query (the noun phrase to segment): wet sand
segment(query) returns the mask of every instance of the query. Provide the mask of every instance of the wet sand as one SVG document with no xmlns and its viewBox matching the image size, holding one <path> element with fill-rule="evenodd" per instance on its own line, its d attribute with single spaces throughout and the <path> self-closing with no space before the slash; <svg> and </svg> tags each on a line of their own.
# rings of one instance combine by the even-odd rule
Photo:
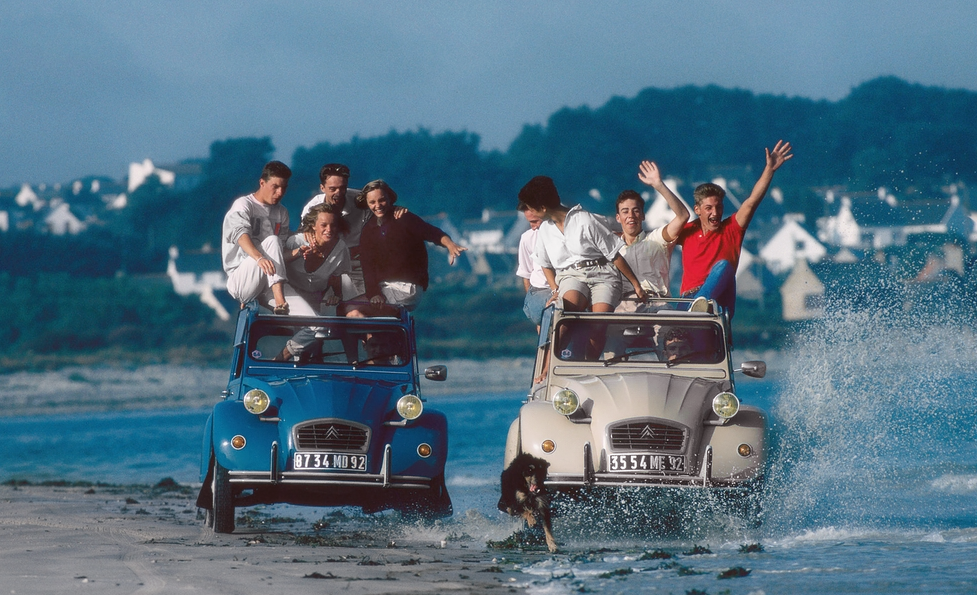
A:
<svg viewBox="0 0 977 595">
<path fill-rule="evenodd" d="M 523 591 L 529 578 L 518 571 L 519 564 L 548 557 L 546 551 L 501 552 L 487 548 L 485 539 L 453 532 L 451 524 L 408 525 L 395 515 L 355 516 L 330 508 L 319 521 L 271 516 L 247 508 L 233 535 L 217 535 L 204 525 L 194 504 L 195 490 L 184 486 L 83 486 L 0 485 L 0 585 L 5 593 L 49 593 L 86 592 L 103 594 L 196 592 L 205 593 L 307 592 L 328 593 L 501 593 Z M 468 519 L 466 527 L 477 525 L 479 519 Z"/>
</svg>

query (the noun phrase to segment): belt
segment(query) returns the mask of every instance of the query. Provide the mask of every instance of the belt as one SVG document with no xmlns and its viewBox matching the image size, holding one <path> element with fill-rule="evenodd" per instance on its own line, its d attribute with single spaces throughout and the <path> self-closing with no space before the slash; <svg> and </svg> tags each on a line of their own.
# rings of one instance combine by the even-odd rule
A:
<svg viewBox="0 0 977 595">
<path fill-rule="evenodd" d="M 569 267 L 578 270 L 585 268 L 593 267 L 598 266 L 602 266 L 607 265 L 609 261 L 605 258 L 602 257 L 595 259 L 580 261 L 571 265 Z"/>
</svg>

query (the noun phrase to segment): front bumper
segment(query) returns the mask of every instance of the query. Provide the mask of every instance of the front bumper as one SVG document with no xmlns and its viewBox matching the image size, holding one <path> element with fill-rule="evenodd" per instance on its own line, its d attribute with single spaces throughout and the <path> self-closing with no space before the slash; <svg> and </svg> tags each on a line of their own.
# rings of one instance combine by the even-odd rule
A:
<svg viewBox="0 0 977 595">
<path fill-rule="evenodd" d="M 283 471 L 278 468 L 278 460 L 277 443 L 274 443 L 271 453 L 272 464 L 270 471 L 264 470 L 260 471 L 234 470 L 229 471 L 229 480 L 232 485 L 251 487 L 270 486 L 343 486 L 389 488 L 430 489 L 433 478 L 421 476 L 395 475 L 391 473 L 392 448 L 389 444 L 385 446 L 380 472 L 376 474 L 356 472 L 318 471 Z"/>
<path fill-rule="evenodd" d="M 699 474 L 693 475 L 677 473 L 619 472 L 603 472 L 595 471 L 591 462 L 590 445 L 586 444 L 583 453 L 583 474 L 548 473 L 546 480 L 547 487 L 557 490 L 562 489 L 600 487 L 618 487 L 623 488 L 632 487 L 717 488 L 736 490 L 748 490 L 756 481 L 752 477 L 741 481 L 712 478 L 713 449 L 710 445 L 706 447 Z"/>
</svg>

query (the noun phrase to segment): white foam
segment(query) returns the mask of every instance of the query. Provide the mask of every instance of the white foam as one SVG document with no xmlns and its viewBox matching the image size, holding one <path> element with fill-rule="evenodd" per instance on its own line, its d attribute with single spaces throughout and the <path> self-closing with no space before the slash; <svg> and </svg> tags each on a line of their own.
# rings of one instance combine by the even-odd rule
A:
<svg viewBox="0 0 977 595">
<path fill-rule="evenodd" d="M 947 492 L 954 494 L 962 494 L 971 493 L 977 491 L 977 475 L 959 475 L 945 474 L 931 481 L 931 486 L 936 490 Z"/>
</svg>

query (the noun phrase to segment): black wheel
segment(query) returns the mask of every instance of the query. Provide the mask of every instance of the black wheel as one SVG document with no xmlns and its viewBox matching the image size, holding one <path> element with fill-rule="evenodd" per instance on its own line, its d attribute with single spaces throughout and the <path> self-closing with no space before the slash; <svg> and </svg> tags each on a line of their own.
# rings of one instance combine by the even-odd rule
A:
<svg viewBox="0 0 977 595">
<path fill-rule="evenodd" d="M 231 533 L 234 529 L 234 520 L 235 508 L 233 504 L 233 496 L 230 484 L 228 470 L 222 467 L 215 458 L 213 471 L 212 494 L 213 500 L 210 515 L 213 523 L 207 523 L 211 525 L 215 533 Z"/>
</svg>

